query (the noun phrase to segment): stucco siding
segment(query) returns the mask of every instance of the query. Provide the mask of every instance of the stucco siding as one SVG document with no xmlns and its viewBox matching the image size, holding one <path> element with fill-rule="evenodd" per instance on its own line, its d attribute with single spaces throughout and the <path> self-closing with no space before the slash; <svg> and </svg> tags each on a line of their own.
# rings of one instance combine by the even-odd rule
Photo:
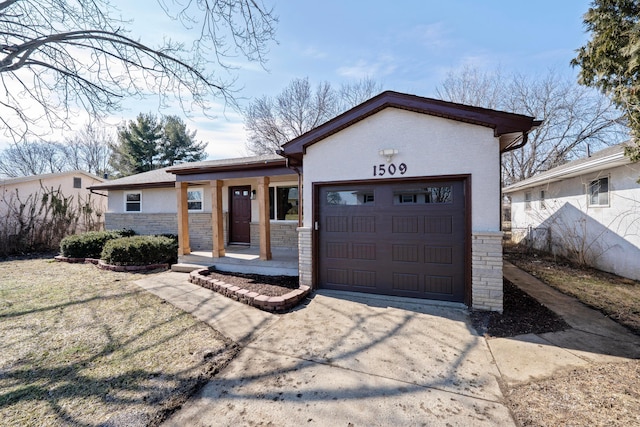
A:
<svg viewBox="0 0 640 427">
<path fill-rule="evenodd" d="M 575 258 L 600 269 L 636 279 L 640 279 L 640 192 L 640 186 L 636 181 L 640 175 L 640 165 L 631 164 L 542 185 L 511 193 L 512 203 L 512 219 L 513 239 L 517 242 L 527 239 L 526 243 L 540 249 Z M 603 177 L 609 177 L 609 204 L 604 206 L 589 206 L 586 188 L 590 182 Z M 525 208 L 525 193 L 531 193 L 530 209 Z M 545 193 L 544 208 L 541 204 L 540 193 L 543 189 Z"/>
<path fill-rule="evenodd" d="M 387 108 L 307 148 L 304 160 L 304 212 L 312 212 L 312 183 L 355 180 L 377 180 L 384 179 L 472 174 L 472 229 L 480 231 L 499 231 L 500 182 L 499 145 L 494 137 L 492 129 L 393 108 Z M 393 175 L 373 176 L 373 167 L 381 164 L 388 166 L 387 160 L 378 154 L 381 149 L 394 149 L 398 150 L 391 163 L 397 166 L 404 162 L 407 171 L 403 174 L 398 171 Z M 312 215 L 305 215 L 304 222 L 305 227 L 312 227 Z"/>
</svg>

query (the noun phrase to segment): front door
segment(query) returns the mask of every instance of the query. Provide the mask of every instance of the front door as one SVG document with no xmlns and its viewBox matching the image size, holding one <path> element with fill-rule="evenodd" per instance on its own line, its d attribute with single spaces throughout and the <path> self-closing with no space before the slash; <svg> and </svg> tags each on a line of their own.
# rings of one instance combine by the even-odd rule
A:
<svg viewBox="0 0 640 427">
<path fill-rule="evenodd" d="M 250 244 L 251 201 L 251 186 L 238 186 L 230 188 L 230 220 L 229 243 Z"/>
</svg>

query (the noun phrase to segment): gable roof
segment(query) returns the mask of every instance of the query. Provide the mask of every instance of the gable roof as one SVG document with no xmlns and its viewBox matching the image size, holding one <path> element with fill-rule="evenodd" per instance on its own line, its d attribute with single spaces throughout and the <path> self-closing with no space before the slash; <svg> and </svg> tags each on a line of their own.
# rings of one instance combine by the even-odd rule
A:
<svg viewBox="0 0 640 427">
<path fill-rule="evenodd" d="M 290 141 L 283 145 L 282 154 L 286 156 L 301 159 L 307 147 L 341 130 L 386 108 L 391 107 L 454 120 L 487 127 L 494 129 L 494 136 L 499 137 L 506 136 L 505 140 L 501 142 L 501 152 L 514 144 L 525 133 L 540 125 L 542 122 L 528 116 L 460 104 L 390 91 L 386 91 L 323 124 Z"/>
<path fill-rule="evenodd" d="M 588 173 L 595 172 L 614 167 L 630 163 L 632 162 L 624 153 L 624 148 L 631 143 L 624 142 L 599 151 L 589 157 L 578 159 L 557 167 L 553 168 L 529 178 L 503 188 L 503 193 L 510 193 L 548 183 L 554 182 Z"/>
<path fill-rule="evenodd" d="M 34 181 L 52 179 L 66 176 L 79 175 L 83 175 L 95 180 L 102 182 L 106 180 L 95 175 L 84 171 L 78 170 L 71 171 L 54 173 L 35 175 L 27 176 L 5 179 L 0 179 L 0 185 L 10 185 Z"/>
</svg>

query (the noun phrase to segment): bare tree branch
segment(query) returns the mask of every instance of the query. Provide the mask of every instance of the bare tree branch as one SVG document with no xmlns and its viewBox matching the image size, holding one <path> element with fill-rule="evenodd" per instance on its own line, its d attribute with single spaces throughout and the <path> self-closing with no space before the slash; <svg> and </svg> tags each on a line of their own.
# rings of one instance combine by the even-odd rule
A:
<svg viewBox="0 0 640 427">
<path fill-rule="evenodd" d="M 187 114 L 195 108 L 206 113 L 213 99 L 221 98 L 227 106 L 237 107 L 232 79 L 225 79 L 215 70 L 231 68 L 225 59 L 235 55 L 264 63 L 269 43 L 274 41 L 276 16 L 256 0 L 191 0 L 184 2 L 173 0 L 159 0 L 160 7 L 187 26 L 201 26 L 192 47 L 167 40 L 154 47 L 131 36 L 130 22 L 117 18 L 115 10 L 108 0 L 0 0 L 0 114 L 0 132 L 17 142 L 30 137 L 40 137 L 49 129 L 65 129 L 71 110 L 81 108 L 98 118 L 118 110 L 123 99 L 130 97 L 140 98 L 152 93 L 156 93 L 161 107 L 175 100 Z"/>
</svg>

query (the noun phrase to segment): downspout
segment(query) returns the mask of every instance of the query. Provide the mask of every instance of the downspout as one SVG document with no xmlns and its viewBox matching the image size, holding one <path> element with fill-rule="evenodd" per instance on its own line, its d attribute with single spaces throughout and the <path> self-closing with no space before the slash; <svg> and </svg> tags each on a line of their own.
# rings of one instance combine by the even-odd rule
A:
<svg viewBox="0 0 640 427">
<path fill-rule="evenodd" d="M 103 197 L 108 197 L 108 195 L 106 194 L 101 193 L 97 192 L 91 188 L 88 188 L 91 194 L 95 194 Z"/>
</svg>

